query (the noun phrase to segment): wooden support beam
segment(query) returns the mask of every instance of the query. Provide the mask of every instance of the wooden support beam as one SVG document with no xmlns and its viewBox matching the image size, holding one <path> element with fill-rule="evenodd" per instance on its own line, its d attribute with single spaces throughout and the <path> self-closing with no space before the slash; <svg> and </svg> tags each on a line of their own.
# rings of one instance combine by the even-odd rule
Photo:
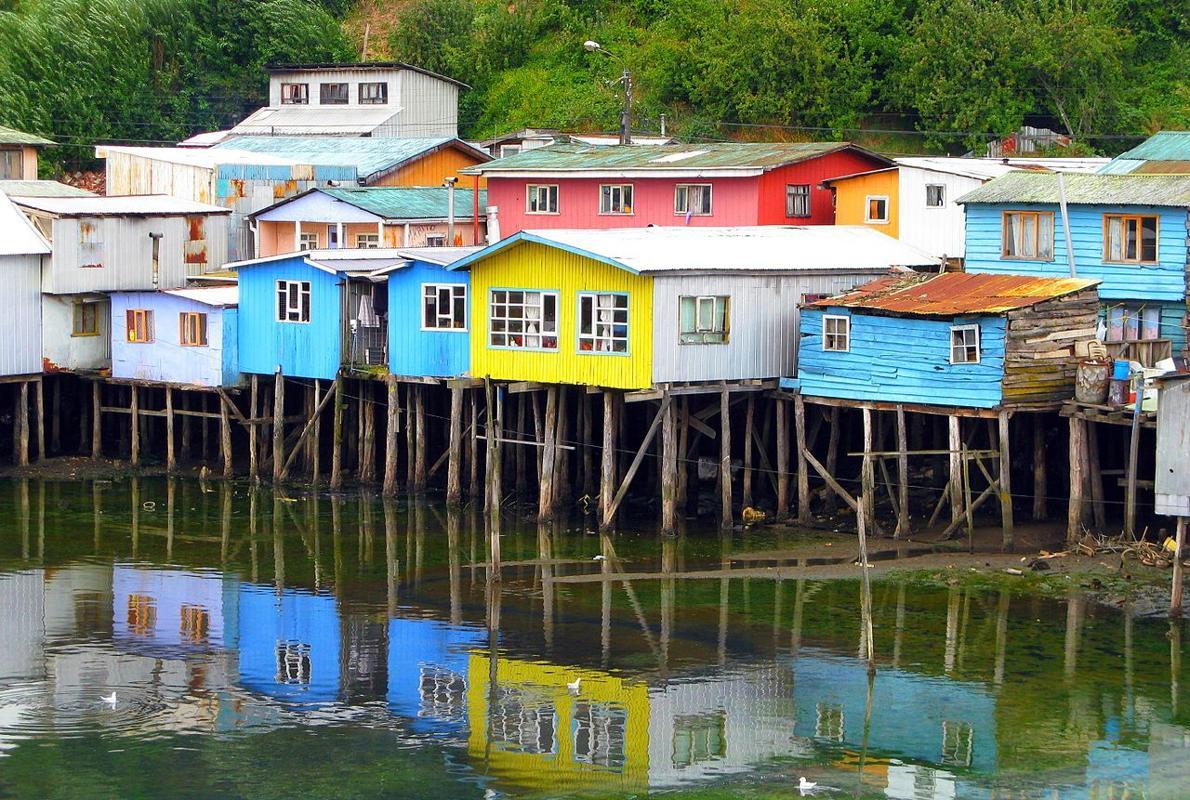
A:
<svg viewBox="0 0 1190 800">
<path fill-rule="evenodd" d="M 414 409 L 416 421 L 417 433 L 414 444 L 414 469 L 413 492 L 420 492 L 425 490 L 427 478 L 426 467 L 426 457 L 428 442 L 428 433 L 426 425 L 425 404 L 425 386 L 414 386 Z"/>
<path fill-rule="evenodd" d="M 952 522 L 960 520 L 963 513 L 964 504 L 962 500 L 962 472 L 963 466 L 961 450 L 963 446 L 961 435 L 961 424 L 960 417 L 952 414 L 947 417 L 947 422 L 949 457 L 949 476 L 948 489 Z"/>
<path fill-rule="evenodd" d="M 1187 521 L 1187 517 L 1178 517 L 1175 538 L 1175 547 L 1173 555 L 1173 561 L 1171 595 L 1171 600 L 1169 613 L 1170 617 L 1176 619 L 1182 617 L 1183 573 L 1183 560 Z"/>
<path fill-rule="evenodd" d="M 746 404 L 742 483 L 741 491 L 742 495 L 741 503 L 742 507 L 748 507 L 752 505 L 752 465 L 754 416 L 755 412 L 755 396 L 751 394 L 747 397 Z M 779 419 L 777 431 L 779 440 L 782 430 L 782 426 Z M 778 453 L 780 453 L 780 444 L 778 440 Z M 777 479 L 781 480 L 783 476 L 779 475 Z M 780 406 L 777 411 L 780 415 Z"/>
<path fill-rule="evenodd" d="M 676 489 L 678 462 L 678 446 L 675 421 L 676 411 L 673 402 L 665 402 L 666 407 L 662 422 L 662 508 L 661 531 L 662 535 L 671 535 L 675 532 L 676 514 Z M 751 450 L 750 443 L 746 453 Z M 749 413 L 749 424 L 752 417 Z M 752 411 L 751 404 L 748 412 Z"/>
<path fill-rule="evenodd" d="M 173 390 L 171 386 L 165 386 L 165 393 L 166 444 L 166 457 L 167 471 L 172 472 L 176 470 L 176 460 L 174 436 L 174 421 Z"/>
<path fill-rule="evenodd" d="M 397 489 L 399 426 L 399 396 L 397 382 L 394 376 L 390 375 L 386 378 L 386 429 L 385 468 L 382 492 L 385 497 L 391 497 L 396 495 Z M 386 515 L 389 507 L 386 506 Z"/>
<path fill-rule="evenodd" d="M 407 385 L 405 389 L 405 434 L 406 456 L 406 488 L 412 490 L 415 478 L 415 440 L 419 433 L 417 429 L 417 423 L 414 400 L 415 386 Z"/>
<path fill-rule="evenodd" d="M 1069 421 L 1069 449 L 1070 485 L 1067 526 L 1067 543 L 1072 544 L 1081 536 L 1084 516 L 1085 463 L 1087 454 L 1086 435 L 1086 421 L 1076 416 L 1070 416 Z"/>
<path fill-rule="evenodd" d="M 688 408 L 689 398 L 681 397 L 676 408 L 678 423 L 677 477 L 676 500 L 679 510 L 683 509 L 687 506 L 688 496 L 687 487 L 689 472 L 690 443 L 689 438 L 690 427 L 689 423 L 690 417 Z"/>
<path fill-rule="evenodd" d="M 52 386 L 50 419 L 51 427 L 49 453 L 61 453 L 61 405 L 62 385 L 61 381 L 55 381 Z"/>
<path fill-rule="evenodd" d="M 39 379 L 34 381 L 35 389 L 35 407 L 37 422 L 36 436 L 37 448 L 37 457 L 38 461 L 43 461 L 46 457 L 45 409 L 43 380 Z"/>
<path fill-rule="evenodd" d="M 804 400 L 799 393 L 794 399 L 794 415 L 795 443 L 797 454 L 797 519 L 799 523 L 805 524 L 811 521 L 810 508 L 809 472 L 807 456 L 808 450 L 806 413 Z M 780 404 L 781 412 L 784 415 L 784 404 Z"/>
<path fill-rule="evenodd" d="M 316 407 L 300 433 L 297 440 L 290 449 L 289 453 L 280 469 L 274 471 L 278 479 L 283 480 L 287 478 L 291 467 L 304 443 L 314 430 L 318 419 L 326 406 L 332 399 L 336 399 L 336 407 L 339 387 L 339 383 L 337 380 Z M 281 455 L 284 451 L 283 445 L 275 451 Z"/>
<path fill-rule="evenodd" d="M 284 408 L 285 378 L 279 367 L 274 374 L 272 442 L 273 480 L 278 483 L 283 477 L 284 461 Z"/>
<path fill-rule="evenodd" d="M 830 407 L 830 426 L 828 440 L 828 448 L 825 467 L 825 471 L 832 475 L 837 470 L 841 431 L 840 426 L 841 409 L 837 407 Z M 837 509 L 837 493 L 827 492 L 825 498 L 824 506 L 827 514 L 833 515 Z"/>
<path fill-rule="evenodd" d="M 102 395 L 102 384 L 96 380 L 92 385 L 92 408 L 91 431 L 91 456 L 93 460 L 99 460 L 102 455 L 102 421 L 101 417 Z"/>
<path fill-rule="evenodd" d="M 29 462 L 29 384 L 27 380 L 20 383 L 14 418 L 15 434 L 14 438 L 16 461 L 19 466 L 27 466 Z"/>
<path fill-rule="evenodd" d="M 860 515 L 865 519 L 860 523 L 867 529 L 874 529 L 875 517 L 874 512 L 875 494 L 874 458 L 871 454 L 873 447 L 873 426 L 872 411 L 866 407 L 861 409 L 863 428 L 863 435 L 864 453 L 861 464 L 861 487 L 859 499 L 863 501 L 859 503 L 860 509 Z"/>
<path fill-rule="evenodd" d="M 897 458 L 898 474 L 898 519 L 893 538 L 897 539 L 910 536 L 909 489 L 908 442 L 906 419 L 906 413 L 903 405 L 898 405 L 896 412 L 896 426 L 898 454 Z"/>
<path fill-rule="evenodd" d="M 360 466 L 358 472 L 359 481 L 374 481 L 375 477 L 376 447 L 375 403 L 373 397 L 374 393 L 370 382 L 365 381 L 360 384 L 361 430 Z"/>
<path fill-rule="evenodd" d="M 1005 551 L 1011 551 L 1014 546 L 1014 523 L 1013 502 L 1011 490 L 1010 420 L 1008 412 L 1002 411 L 998 419 L 999 461 L 1000 466 L 999 477 L 999 495 L 1001 511 L 1002 529 L 1002 546 Z"/>
<path fill-rule="evenodd" d="M 783 401 L 777 401 L 774 405 L 776 420 L 777 496 L 777 517 L 782 518 L 789 516 L 790 490 L 790 463 L 789 412 L 788 405 Z M 804 445 L 804 430 L 800 433 L 796 430 L 798 421 L 795 408 L 795 440 Z M 799 490 L 805 474 L 800 472 L 798 478 Z M 804 427 L 804 416 L 801 421 Z M 799 459 L 799 465 L 803 462 Z"/>
<path fill-rule="evenodd" d="M 468 403 L 470 419 L 468 442 L 469 497 L 475 498 L 479 493 L 478 476 L 479 455 L 478 442 L 478 433 L 479 429 L 478 416 L 478 401 L 476 392 L 472 392 Z"/>
<path fill-rule="evenodd" d="M 611 510 L 615 494 L 616 480 L 616 451 L 617 395 L 612 391 L 603 392 L 603 410 L 601 464 L 601 477 L 599 503 L 599 523 L 602 530 L 611 526 Z"/>
<path fill-rule="evenodd" d="M 661 405 L 650 426 L 639 445 L 635 455 L 625 474 L 623 479 L 614 497 L 609 505 L 605 517 L 601 522 L 601 528 L 606 529 L 613 525 L 616 513 L 627 492 L 629 487 L 641 464 L 669 406 L 671 399 L 667 396 L 662 398 Z"/>
<path fill-rule="evenodd" d="M 860 513 L 858 503 L 838 482 L 830 473 L 808 450 L 805 454 L 807 462 L 819 475 L 826 483 L 828 487 L 856 513 Z"/>
<path fill-rule="evenodd" d="M 140 435 L 139 402 L 139 387 L 135 385 L 130 387 L 131 394 L 130 405 L 130 462 L 133 467 L 139 466 Z"/>
<path fill-rule="evenodd" d="M 233 469 L 233 459 L 231 435 L 231 420 L 227 402 L 220 398 L 220 430 L 222 473 L 225 479 L 232 477 Z M 172 444 L 172 429 L 170 435 Z"/>
<path fill-rule="evenodd" d="M 1043 415 L 1035 412 L 1032 416 L 1033 468 L 1033 491 L 1032 518 L 1036 521 L 1042 521 L 1047 519 L 1047 470 L 1046 427 Z"/>
<path fill-rule="evenodd" d="M 544 427 L 544 446 L 542 454 L 542 467 L 538 503 L 538 520 L 547 520 L 552 517 L 555 497 L 554 490 L 555 473 L 557 464 L 556 452 L 558 423 L 558 387 L 550 386 L 546 391 L 546 401 Z"/>
<path fill-rule="evenodd" d="M 337 375 L 328 395 L 334 397 L 334 407 L 332 441 L 332 462 L 330 484 L 330 488 L 336 491 L 341 489 L 343 481 L 342 472 L 343 424 L 344 402 L 342 395 L 343 376 Z"/>
<path fill-rule="evenodd" d="M 730 467 L 731 453 L 730 400 L 730 393 L 728 387 L 723 387 L 720 392 L 720 420 L 721 424 L 720 455 L 720 488 L 721 492 L 720 515 L 720 530 L 731 529 L 733 524 L 732 507 L 732 483 Z"/>
<path fill-rule="evenodd" d="M 1137 507 L 1137 478 L 1139 454 L 1140 430 L 1140 412 L 1144 390 L 1142 382 L 1138 379 L 1133 383 L 1136 400 L 1136 411 L 1133 415 L 1130 432 L 1125 493 L 1124 526 L 1123 530 L 1126 537 L 1135 537 Z"/>
<path fill-rule="evenodd" d="M 253 424 L 248 424 L 247 429 L 249 440 L 249 473 L 253 482 L 259 481 L 259 429 Z M 249 411 L 250 419 L 254 422 L 258 413 L 258 377 L 255 373 L 250 376 L 250 406 Z"/>
<path fill-rule="evenodd" d="M 315 379 L 313 390 L 314 427 L 310 441 L 309 453 L 310 457 L 310 474 L 311 486 L 317 487 L 321 477 L 321 421 L 322 415 L 316 411 L 322 403 L 322 394 L 321 379 Z"/>
<path fill-rule="evenodd" d="M 464 391 L 461 386 L 454 385 L 449 388 L 451 403 L 450 407 L 447 482 L 447 503 L 453 505 L 460 503 L 462 494 L 461 479 L 463 449 L 462 445 L 463 431 L 462 427 L 463 417 Z M 523 420 L 523 411 L 520 418 Z M 523 455 L 520 460 L 523 464 Z"/>
</svg>

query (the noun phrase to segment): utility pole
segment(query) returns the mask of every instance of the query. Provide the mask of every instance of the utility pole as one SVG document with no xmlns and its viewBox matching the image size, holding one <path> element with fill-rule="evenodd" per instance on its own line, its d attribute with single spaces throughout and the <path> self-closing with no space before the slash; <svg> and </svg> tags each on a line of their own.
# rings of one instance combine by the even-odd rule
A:
<svg viewBox="0 0 1190 800">
<path fill-rule="evenodd" d="M 623 86 L 624 98 L 624 103 L 621 115 L 620 145 L 631 145 L 631 117 L 632 95 L 633 87 L 631 73 L 624 66 L 621 81 Z"/>
</svg>

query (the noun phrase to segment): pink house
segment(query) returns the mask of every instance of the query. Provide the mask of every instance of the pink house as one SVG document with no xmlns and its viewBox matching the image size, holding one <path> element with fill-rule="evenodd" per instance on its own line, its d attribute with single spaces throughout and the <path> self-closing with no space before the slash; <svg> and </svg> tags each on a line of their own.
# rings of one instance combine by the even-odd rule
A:
<svg viewBox="0 0 1190 800">
<path fill-rule="evenodd" d="M 727 226 L 833 224 L 835 215 L 830 192 L 819 186 L 829 178 L 893 165 L 891 160 L 849 143 L 826 143 L 723 143 L 620 147 L 564 143 L 525 152 L 471 167 L 465 174 L 488 179 L 488 208 L 495 210 L 489 228 L 495 238 L 505 237 L 525 229 L 564 228 L 613 228 L 680 225 Z"/>
</svg>

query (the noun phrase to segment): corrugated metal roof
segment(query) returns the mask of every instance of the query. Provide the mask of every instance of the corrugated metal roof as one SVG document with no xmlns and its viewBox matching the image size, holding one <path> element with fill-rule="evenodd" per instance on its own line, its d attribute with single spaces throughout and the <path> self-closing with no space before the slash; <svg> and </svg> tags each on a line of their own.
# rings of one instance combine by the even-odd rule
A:
<svg viewBox="0 0 1190 800">
<path fill-rule="evenodd" d="M 105 158 L 109 152 L 141 157 L 169 163 L 212 169 L 228 164 L 255 166 L 291 166 L 311 163 L 293 158 L 245 149 L 238 150 L 228 149 L 181 147 L 147 147 L 100 145 L 96 147 L 96 157 Z"/>
<path fill-rule="evenodd" d="M 442 266 L 447 266 L 482 250 L 482 247 L 426 247 L 396 248 L 396 251 L 409 260 L 406 262 L 375 270 L 373 274 L 380 275 L 408 266 L 410 261 L 419 261 Z"/>
<path fill-rule="evenodd" d="M 1067 204 L 1098 205 L 1190 206 L 1190 175 L 1180 176 L 1073 174 L 1064 177 Z M 1015 171 L 993 180 L 959 198 L 957 203 L 1059 203 L 1057 176 L 1051 173 L 1042 173 Z"/>
<path fill-rule="evenodd" d="M 329 188 L 316 190 L 388 220 L 445 219 L 448 214 L 449 190 L 445 187 L 365 187 L 361 188 Z M 474 192 L 470 189 L 455 189 L 454 205 L 455 215 L 457 219 L 471 219 L 474 207 Z M 487 196 L 486 190 L 479 190 L 479 205 L 486 208 Z"/>
<path fill-rule="evenodd" d="M 488 154 L 461 140 L 449 137 L 419 138 L 366 137 L 350 138 L 295 136 L 240 136 L 236 135 L 211 147 L 205 152 L 218 153 L 233 151 L 246 151 L 269 154 L 310 164 L 355 166 L 361 178 L 367 180 L 445 147 L 451 147 L 463 150 L 482 160 L 491 159 Z"/>
<path fill-rule="evenodd" d="M 51 252 L 50 246 L 43 236 L 37 231 L 27 217 L 13 203 L 6 194 L 0 191 L 0 256 L 13 255 L 28 255 L 47 254 Z"/>
<path fill-rule="evenodd" d="M 732 142 L 628 147 L 562 143 L 530 150 L 468 169 L 468 173 L 573 172 L 590 172 L 638 170 L 680 173 L 689 171 L 746 170 L 758 172 L 848 149 L 866 154 L 877 163 L 892 165 L 891 160 L 846 142 L 776 143 L 743 143 Z"/>
<path fill-rule="evenodd" d="M 20 197 L 15 200 L 19 206 L 52 214 L 61 217 L 144 216 L 219 215 L 232 213 L 229 209 L 174 197 L 169 195 L 154 194 L 147 195 L 68 197 Z"/>
<path fill-rule="evenodd" d="M 373 132 L 403 109 L 389 106 L 377 109 L 370 109 L 350 107 L 334 108 L 322 106 L 287 106 L 282 108 L 276 107 L 262 107 L 231 128 L 231 136 L 278 135 L 309 136 L 314 135 L 360 137 Z"/>
<path fill-rule="evenodd" d="M 220 130 L 200 133 L 183 140 L 178 143 L 178 147 L 195 147 L 204 148 L 212 146 L 228 138 L 231 130 Z"/>
<path fill-rule="evenodd" d="M 809 304 L 814 307 L 842 307 L 910 316 L 938 316 L 949 317 L 971 314 L 1005 313 L 1096 286 L 1100 281 L 1069 278 L 1043 278 L 1013 275 L 957 273 L 943 273 L 932 275 L 909 275 L 884 278 L 864 285 L 848 293 Z"/>
<path fill-rule="evenodd" d="M 1116 158 L 1123 159 L 1146 161 L 1185 161 L 1190 160 L 1190 131 L 1161 131 L 1149 137 L 1146 141 L 1135 147 L 1121 154 Z"/>
<path fill-rule="evenodd" d="M 91 197 L 96 195 L 83 189 L 56 181 L 48 180 L 0 180 L 0 191 L 5 193 L 12 197 Z"/>
<path fill-rule="evenodd" d="M 210 306 L 221 307 L 234 306 L 238 305 L 239 293 L 238 285 L 222 286 L 198 287 L 165 290 L 164 293 Z"/>
<path fill-rule="evenodd" d="M 938 265 L 938 258 L 865 226 L 664 227 L 591 230 L 524 230 L 456 263 L 451 268 L 464 268 L 495 252 L 522 242 L 534 242 L 576 253 L 636 273 L 717 273 L 727 271 L 756 272 L 818 272 L 857 271 L 882 272 L 894 267 L 918 267 Z"/>
<path fill-rule="evenodd" d="M 0 145 L 21 145 L 44 146 L 54 145 L 55 142 L 39 136 L 3 126 L 0 126 Z"/>
</svg>

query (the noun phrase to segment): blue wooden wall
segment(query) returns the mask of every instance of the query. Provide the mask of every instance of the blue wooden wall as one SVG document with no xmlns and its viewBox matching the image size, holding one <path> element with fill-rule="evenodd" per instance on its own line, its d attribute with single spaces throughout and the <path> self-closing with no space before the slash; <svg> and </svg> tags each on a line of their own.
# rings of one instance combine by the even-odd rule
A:
<svg viewBox="0 0 1190 800">
<path fill-rule="evenodd" d="M 410 267 L 395 271 L 388 276 L 389 308 L 388 332 L 389 369 L 396 376 L 452 377 L 466 374 L 470 367 L 470 352 L 469 329 L 422 331 L 423 300 L 422 288 L 426 283 L 467 285 L 468 322 L 471 318 L 470 272 L 451 272 L 444 267 L 414 260 Z"/>
<path fill-rule="evenodd" d="M 236 309 L 215 307 L 161 292 L 116 292 L 111 294 L 111 320 L 112 376 L 118 378 L 203 386 L 235 386 L 240 380 L 236 342 Z M 180 346 L 179 315 L 183 312 L 207 313 L 208 346 Z M 127 338 L 126 313 L 127 309 L 152 309 L 154 318 L 154 341 L 145 343 L 130 343 Z"/>
<path fill-rule="evenodd" d="M 245 373 L 272 374 L 279 365 L 286 376 L 334 380 L 340 368 L 342 338 L 341 278 L 311 266 L 299 254 L 291 258 L 248 265 L 240 268 L 239 347 L 240 369 Z M 307 323 L 277 321 L 277 284 L 278 280 L 310 281 L 311 285 L 311 320 Z"/>
<path fill-rule="evenodd" d="M 927 319 L 855 314 L 844 308 L 804 308 L 801 313 L 798 382 L 805 396 L 981 408 L 991 408 L 1000 404 L 1004 360 L 1006 319 L 998 316 Z M 950 364 L 950 327 L 978 323 L 981 337 L 981 361 L 977 364 Z M 822 314 L 851 316 L 851 352 L 829 352 L 822 349 Z"/>
</svg>

